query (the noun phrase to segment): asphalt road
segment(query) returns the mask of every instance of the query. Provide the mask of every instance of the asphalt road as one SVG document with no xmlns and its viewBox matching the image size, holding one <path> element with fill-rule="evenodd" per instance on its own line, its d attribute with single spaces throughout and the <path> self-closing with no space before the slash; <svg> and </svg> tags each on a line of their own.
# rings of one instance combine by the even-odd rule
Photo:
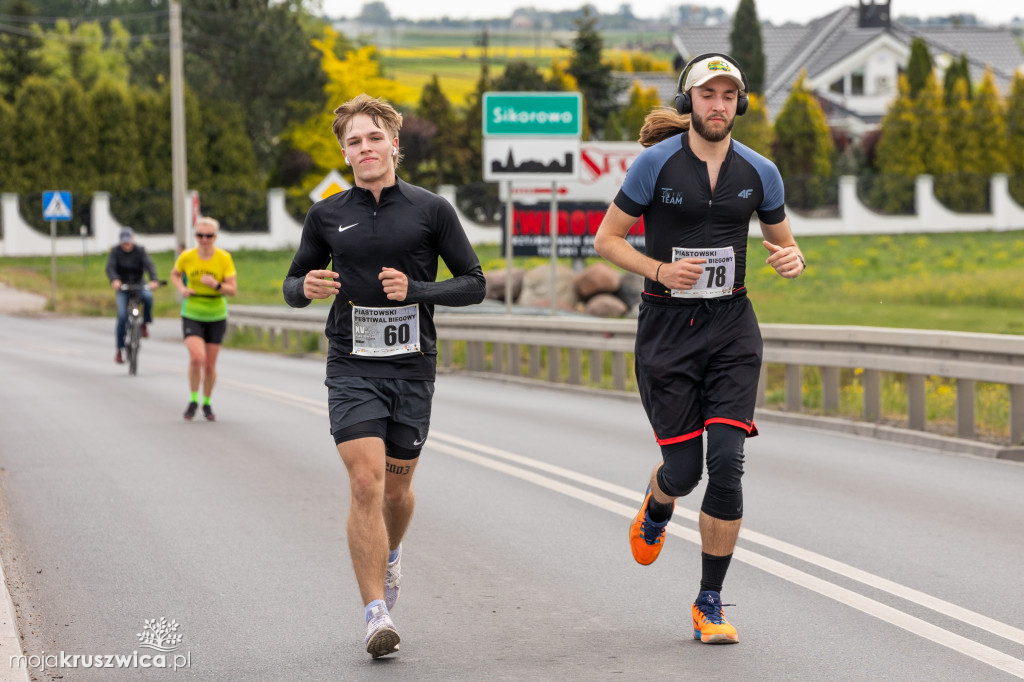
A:
<svg viewBox="0 0 1024 682">
<path fill-rule="evenodd" d="M 224 350 L 214 402 L 219 421 L 184 423 L 186 355 L 174 320 L 159 320 L 143 348 L 138 377 L 113 364 L 113 321 L 0 316 L 0 548 L 26 656 L 98 655 L 115 664 L 153 651 L 139 646 L 148 621 L 176 621 L 182 642 L 164 661 L 181 669 L 97 669 L 65 665 L 55 656 L 32 671 L 32 679 L 362 680 L 578 679 L 819 680 L 998 680 L 1024 677 L 1024 494 L 1024 464 L 955 456 L 767 422 L 747 445 L 744 528 L 723 594 L 741 644 L 712 648 L 691 638 L 689 607 L 697 592 L 700 566 L 695 520 L 703 485 L 679 504 L 661 559 L 647 568 L 633 563 L 626 532 L 658 453 L 640 405 L 634 401 L 450 375 L 438 378 L 431 435 L 417 473 L 418 508 L 405 544 L 403 594 L 393 615 L 403 641 L 398 655 L 372 662 L 362 648 L 363 617 L 346 547 L 347 479 L 328 431 L 322 361 Z"/>
</svg>

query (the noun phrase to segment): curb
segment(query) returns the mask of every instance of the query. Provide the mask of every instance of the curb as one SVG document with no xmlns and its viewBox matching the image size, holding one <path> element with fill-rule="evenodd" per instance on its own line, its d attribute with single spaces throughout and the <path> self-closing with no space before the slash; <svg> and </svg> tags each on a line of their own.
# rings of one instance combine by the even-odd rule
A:
<svg viewBox="0 0 1024 682">
<path fill-rule="evenodd" d="M 2 558 L 0 558 L 0 581 L 3 585 L 3 594 L 0 600 L 0 682 L 29 682 L 28 668 L 16 668 L 11 665 L 11 658 L 23 656 L 13 603 L 10 596 L 4 571 Z"/>
</svg>

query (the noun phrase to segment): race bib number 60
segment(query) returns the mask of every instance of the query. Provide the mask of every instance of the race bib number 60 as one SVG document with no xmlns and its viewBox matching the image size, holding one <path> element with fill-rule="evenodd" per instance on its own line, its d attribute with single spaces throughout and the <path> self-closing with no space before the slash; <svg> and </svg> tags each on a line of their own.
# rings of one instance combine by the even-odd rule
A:
<svg viewBox="0 0 1024 682">
<path fill-rule="evenodd" d="M 382 357 L 420 351 L 419 318 L 419 310 L 418 303 L 395 308 L 381 308 L 352 306 L 352 329 L 353 347 L 352 354 Z"/>
<path fill-rule="evenodd" d="M 696 284 L 690 290 L 678 290 L 674 289 L 670 292 L 673 297 L 688 298 L 713 298 L 731 294 L 734 288 L 736 263 L 734 250 L 732 246 L 709 249 L 693 249 L 678 247 L 673 247 L 673 262 L 686 258 L 698 258 L 706 260 L 703 265 L 704 271 Z"/>
</svg>

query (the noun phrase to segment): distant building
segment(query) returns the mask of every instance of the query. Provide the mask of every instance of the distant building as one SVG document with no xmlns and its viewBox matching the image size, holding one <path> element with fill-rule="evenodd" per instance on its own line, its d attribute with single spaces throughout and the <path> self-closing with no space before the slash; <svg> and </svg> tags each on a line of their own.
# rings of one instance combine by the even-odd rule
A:
<svg viewBox="0 0 1024 682">
<path fill-rule="evenodd" d="M 940 79 L 949 64 L 963 53 L 967 56 L 972 83 L 979 82 L 987 66 L 991 66 L 998 87 L 1005 93 L 1017 69 L 1024 68 L 1024 55 L 1012 31 L 1006 28 L 937 26 L 908 26 L 891 19 L 891 2 L 877 3 L 860 0 L 859 5 L 842 8 L 804 25 L 761 26 L 766 62 L 765 97 L 770 117 L 774 118 L 782 108 L 802 68 L 807 70 L 806 83 L 821 103 L 831 127 L 856 137 L 876 128 L 897 92 L 899 76 L 908 64 L 911 41 L 917 36 L 926 41 Z M 707 27 L 683 26 L 677 29 L 673 41 L 683 64 L 693 56 L 707 52 L 729 51 L 731 25 Z"/>
</svg>

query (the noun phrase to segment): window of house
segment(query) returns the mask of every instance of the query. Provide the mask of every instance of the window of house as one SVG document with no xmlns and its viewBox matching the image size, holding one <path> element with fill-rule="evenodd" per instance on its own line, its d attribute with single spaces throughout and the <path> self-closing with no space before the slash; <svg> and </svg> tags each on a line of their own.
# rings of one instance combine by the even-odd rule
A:
<svg viewBox="0 0 1024 682">
<path fill-rule="evenodd" d="M 831 92 L 839 94 L 844 94 L 844 78 L 840 78 L 830 84 L 829 89 Z"/>
<path fill-rule="evenodd" d="M 850 74 L 850 80 L 851 90 L 850 94 L 855 95 L 864 95 L 864 73 L 863 69 L 859 69 Z"/>
</svg>

